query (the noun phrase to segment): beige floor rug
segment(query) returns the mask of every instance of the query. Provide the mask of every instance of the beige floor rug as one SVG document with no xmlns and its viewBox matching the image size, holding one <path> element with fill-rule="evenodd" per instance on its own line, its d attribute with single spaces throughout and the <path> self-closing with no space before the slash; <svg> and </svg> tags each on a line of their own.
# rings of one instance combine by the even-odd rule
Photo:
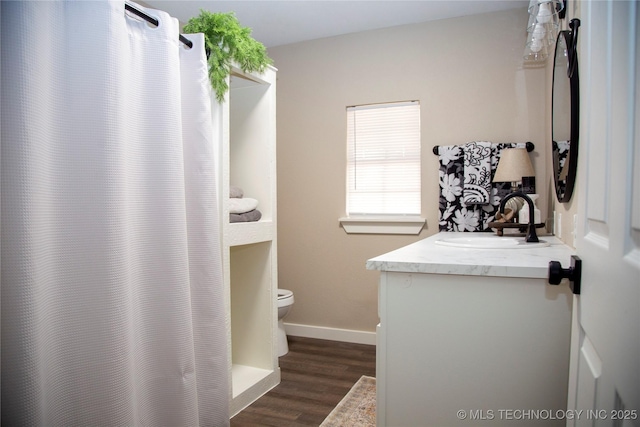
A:
<svg viewBox="0 0 640 427">
<path fill-rule="evenodd" d="M 322 423 L 320 427 L 337 427 L 341 426 L 350 427 L 374 427 L 376 424 L 376 379 L 372 377 L 362 376 Z"/>
</svg>

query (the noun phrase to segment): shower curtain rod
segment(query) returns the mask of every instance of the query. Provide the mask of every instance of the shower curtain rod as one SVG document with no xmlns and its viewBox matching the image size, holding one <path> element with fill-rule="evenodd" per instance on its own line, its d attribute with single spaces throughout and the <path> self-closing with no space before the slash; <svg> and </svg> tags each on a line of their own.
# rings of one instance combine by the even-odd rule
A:
<svg viewBox="0 0 640 427">
<path fill-rule="evenodd" d="M 151 16 L 148 15 L 142 11 L 125 2 L 125 10 L 130 12 L 139 17 L 143 19 L 149 23 L 157 27 L 159 25 L 159 21 Z M 179 35 L 179 39 L 182 43 L 190 48 L 193 48 L 193 43 L 188 39 L 181 35 Z"/>
</svg>

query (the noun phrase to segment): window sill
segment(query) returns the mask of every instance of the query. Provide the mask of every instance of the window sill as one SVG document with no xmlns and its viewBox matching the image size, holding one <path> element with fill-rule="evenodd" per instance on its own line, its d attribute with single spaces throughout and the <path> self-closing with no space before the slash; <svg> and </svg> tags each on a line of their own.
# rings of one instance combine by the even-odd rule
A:
<svg viewBox="0 0 640 427">
<path fill-rule="evenodd" d="M 415 235 L 419 234 L 425 223 L 425 219 L 420 217 L 412 216 L 391 216 L 387 217 L 383 216 L 363 216 L 361 217 L 347 217 L 339 218 L 340 223 L 347 234 L 394 234 Z"/>
</svg>

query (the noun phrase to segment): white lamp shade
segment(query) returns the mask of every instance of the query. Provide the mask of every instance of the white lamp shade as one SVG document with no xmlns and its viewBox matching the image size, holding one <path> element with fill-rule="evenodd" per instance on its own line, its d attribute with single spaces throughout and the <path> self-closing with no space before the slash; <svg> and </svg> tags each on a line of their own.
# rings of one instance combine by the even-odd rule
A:
<svg viewBox="0 0 640 427">
<path fill-rule="evenodd" d="M 525 148 L 511 148 L 502 150 L 501 155 L 493 181 L 496 182 L 521 182 L 523 177 L 536 176 L 528 153 Z"/>
</svg>

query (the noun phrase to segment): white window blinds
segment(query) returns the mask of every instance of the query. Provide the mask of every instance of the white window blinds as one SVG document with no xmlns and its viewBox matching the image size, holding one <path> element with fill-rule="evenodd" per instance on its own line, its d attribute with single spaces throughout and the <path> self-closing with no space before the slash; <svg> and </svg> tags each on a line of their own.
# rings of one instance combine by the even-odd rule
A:
<svg viewBox="0 0 640 427">
<path fill-rule="evenodd" d="M 421 206 L 420 157 L 420 105 L 418 101 L 403 102 L 347 107 L 347 215 L 419 215 Z"/>
</svg>

